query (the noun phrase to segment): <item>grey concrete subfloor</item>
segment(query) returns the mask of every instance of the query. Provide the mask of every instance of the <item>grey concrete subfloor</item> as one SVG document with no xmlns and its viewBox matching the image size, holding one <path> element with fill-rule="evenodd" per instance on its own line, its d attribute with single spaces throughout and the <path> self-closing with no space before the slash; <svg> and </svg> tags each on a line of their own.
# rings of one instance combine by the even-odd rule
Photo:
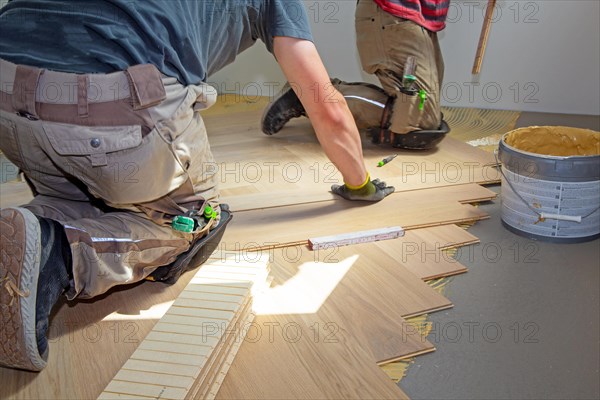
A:
<svg viewBox="0 0 600 400">
<path fill-rule="evenodd" d="M 438 349 L 433 353 L 417 357 L 399 386 L 413 399 L 600 399 L 600 240 L 577 244 L 557 244 L 527 239 L 505 229 L 501 224 L 500 203 L 499 199 L 480 205 L 492 218 L 479 222 L 468 230 L 481 240 L 480 244 L 462 248 L 455 257 L 468 268 L 470 272 L 456 277 L 449 283 L 446 295 L 454 304 L 454 308 L 429 315 L 434 328 L 428 338 Z M 523 113 L 516 126 L 541 125 L 562 125 L 583 127 L 598 130 L 598 116 L 582 116 L 566 119 L 560 117 L 535 113 Z M 500 194 L 500 185 L 491 188 Z"/>
<path fill-rule="evenodd" d="M 434 328 L 428 338 L 438 348 L 433 354 L 418 356 L 399 386 L 413 399 L 600 399 L 600 299 L 600 240 L 579 244 L 555 244 L 527 239 L 509 232 L 500 224 L 500 199 L 480 206 L 492 217 L 478 223 L 468 230 L 481 240 L 480 244 L 462 248 L 455 258 L 469 268 L 469 272 L 453 278 L 445 294 L 454 304 L 454 308 L 429 315 Z"/>
</svg>

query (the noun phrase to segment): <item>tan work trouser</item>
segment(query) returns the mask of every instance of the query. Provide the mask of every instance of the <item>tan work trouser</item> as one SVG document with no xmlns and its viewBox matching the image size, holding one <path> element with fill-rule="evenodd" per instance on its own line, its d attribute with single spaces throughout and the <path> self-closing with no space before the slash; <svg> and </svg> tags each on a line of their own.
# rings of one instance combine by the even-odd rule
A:
<svg viewBox="0 0 600 400">
<path fill-rule="evenodd" d="M 355 18 L 357 45 L 362 65 L 365 72 L 376 75 L 387 95 L 395 98 L 391 119 L 390 130 L 395 133 L 405 133 L 417 130 L 434 130 L 439 128 L 441 122 L 440 97 L 444 68 L 443 60 L 436 33 L 431 32 L 408 20 L 397 17 L 379 8 L 373 0 L 358 0 Z M 407 95 L 399 91 L 406 60 L 410 55 L 415 57 L 417 67 L 415 72 L 417 85 L 428 93 L 423 110 L 419 110 L 419 97 Z"/>
<path fill-rule="evenodd" d="M 0 147 L 8 159 L 18 166 L 25 175 L 36 195 L 33 201 L 23 206 L 37 215 L 57 220 L 63 225 L 72 251 L 74 282 L 67 294 L 69 298 L 87 298 L 99 295 L 116 285 L 136 282 L 144 278 L 158 267 L 171 263 L 216 224 L 214 220 L 197 232 L 185 233 L 171 229 L 172 217 L 192 211 L 202 211 L 207 202 L 219 211 L 216 170 L 203 122 L 197 110 L 211 106 L 216 98 L 216 92 L 208 85 L 183 86 L 174 78 L 163 77 L 153 65 L 133 66 L 126 71 L 109 74 L 69 74 L 16 65 L 0 59 Z"/>
</svg>

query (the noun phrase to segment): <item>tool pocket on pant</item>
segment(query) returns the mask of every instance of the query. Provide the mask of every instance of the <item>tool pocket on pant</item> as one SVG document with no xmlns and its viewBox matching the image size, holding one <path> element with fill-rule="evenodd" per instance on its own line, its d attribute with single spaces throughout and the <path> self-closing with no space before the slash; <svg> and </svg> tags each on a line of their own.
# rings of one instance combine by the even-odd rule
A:
<svg viewBox="0 0 600 400">
<path fill-rule="evenodd" d="M 395 133 L 405 133 L 420 129 L 421 120 L 423 115 L 423 111 L 419 109 L 420 100 L 418 95 L 411 96 L 398 91 L 398 94 L 395 100 L 390 121 L 390 130 Z"/>
<path fill-rule="evenodd" d="M 218 173 L 218 167 L 213 157 L 208 140 L 206 129 L 200 113 L 195 109 L 209 106 L 215 99 L 212 93 L 204 86 L 189 86 L 187 96 L 171 117 L 158 123 L 155 128 L 169 145 L 173 154 L 184 173 L 179 175 L 174 175 L 175 188 L 182 186 L 189 180 L 191 184 L 192 192 L 200 194 L 207 200 L 217 203 L 218 197 L 217 183 Z"/>
<path fill-rule="evenodd" d="M 46 136 L 48 154 L 55 164 L 68 176 L 74 177 L 84 183 L 91 194 L 112 205 L 128 205 L 151 201 L 173 191 L 173 176 L 182 175 L 183 171 L 169 146 L 155 128 L 143 137 L 140 126 L 95 127 L 43 122 L 42 126 Z"/>
</svg>

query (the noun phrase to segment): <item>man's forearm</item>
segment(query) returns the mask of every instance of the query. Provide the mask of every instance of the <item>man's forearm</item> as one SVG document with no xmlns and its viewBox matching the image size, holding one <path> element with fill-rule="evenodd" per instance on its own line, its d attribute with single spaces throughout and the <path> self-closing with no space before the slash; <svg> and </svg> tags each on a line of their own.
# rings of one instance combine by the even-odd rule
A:
<svg viewBox="0 0 600 400">
<path fill-rule="evenodd" d="M 342 95 L 331 85 L 329 77 L 313 43 L 307 41 L 285 37 L 276 37 L 274 45 L 275 55 L 284 73 L 301 101 L 314 128 L 318 139 L 327 156 L 336 166 L 342 174 L 345 182 L 353 186 L 358 186 L 364 183 L 367 178 L 367 173 L 364 163 L 360 136 L 353 118 Z"/>
</svg>

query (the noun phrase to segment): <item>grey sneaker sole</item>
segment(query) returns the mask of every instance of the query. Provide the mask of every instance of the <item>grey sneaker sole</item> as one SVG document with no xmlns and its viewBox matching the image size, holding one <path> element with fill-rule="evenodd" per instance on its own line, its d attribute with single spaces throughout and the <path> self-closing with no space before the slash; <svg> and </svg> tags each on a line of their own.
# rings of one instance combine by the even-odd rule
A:
<svg viewBox="0 0 600 400">
<path fill-rule="evenodd" d="M 36 297 L 40 263 L 41 248 L 40 227 L 37 218 L 28 210 L 21 208 L 8 208 L 0 211 L 0 302 L 1 315 L 0 336 L 0 365 L 15 368 L 37 371 L 42 370 L 47 364 L 47 354 L 40 355 L 37 346 L 35 323 Z"/>
</svg>

